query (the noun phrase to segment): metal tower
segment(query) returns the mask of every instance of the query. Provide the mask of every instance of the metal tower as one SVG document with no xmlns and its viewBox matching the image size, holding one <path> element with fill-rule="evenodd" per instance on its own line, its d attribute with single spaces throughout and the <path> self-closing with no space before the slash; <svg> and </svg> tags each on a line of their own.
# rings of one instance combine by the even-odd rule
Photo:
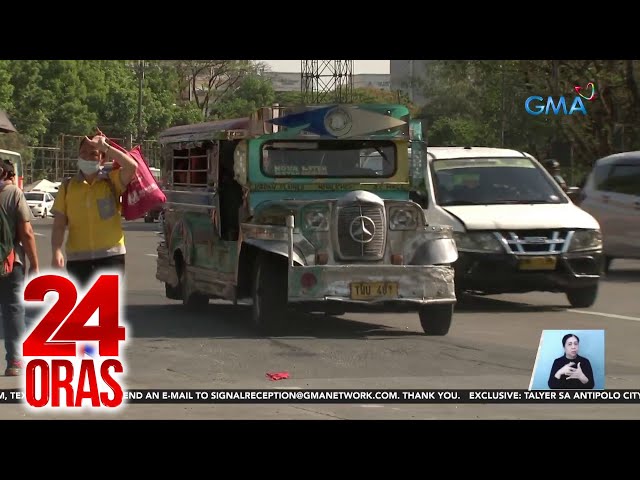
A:
<svg viewBox="0 0 640 480">
<path fill-rule="evenodd" d="M 338 103 L 350 103 L 353 98 L 353 60 L 301 60 L 301 90 L 303 103 L 307 104 Z"/>
</svg>

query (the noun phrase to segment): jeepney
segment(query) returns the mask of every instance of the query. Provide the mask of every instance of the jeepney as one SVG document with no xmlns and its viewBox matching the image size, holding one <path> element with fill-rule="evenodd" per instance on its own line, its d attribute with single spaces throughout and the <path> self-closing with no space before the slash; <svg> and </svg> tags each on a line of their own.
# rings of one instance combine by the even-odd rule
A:
<svg viewBox="0 0 640 480">
<path fill-rule="evenodd" d="M 167 200 L 164 206 L 163 236 L 158 246 L 156 278 L 165 284 L 166 297 L 181 301 L 189 308 L 201 308 L 213 298 L 251 304 L 252 320 L 257 330 L 267 333 L 290 318 L 288 308 L 339 315 L 350 311 L 417 312 L 424 332 L 429 335 L 446 335 L 450 328 L 456 299 L 452 264 L 458 257 L 451 226 L 428 225 L 423 209 L 409 198 L 413 183 L 423 183 L 423 151 L 418 133 L 413 137 L 412 157 L 407 153 L 412 130 L 417 132 L 404 105 L 317 105 L 290 110 L 277 107 L 261 108 L 249 117 L 173 127 L 161 132 L 162 172 Z"/>
</svg>

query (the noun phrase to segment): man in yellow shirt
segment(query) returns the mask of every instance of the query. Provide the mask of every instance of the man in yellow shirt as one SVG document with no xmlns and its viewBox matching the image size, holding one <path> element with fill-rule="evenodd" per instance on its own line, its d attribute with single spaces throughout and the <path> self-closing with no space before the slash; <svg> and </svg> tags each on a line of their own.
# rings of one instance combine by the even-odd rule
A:
<svg viewBox="0 0 640 480">
<path fill-rule="evenodd" d="M 124 275 L 125 257 L 126 250 L 121 222 L 121 206 L 120 197 L 136 173 L 137 163 L 135 159 L 126 153 L 112 147 L 101 132 L 92 138 L 86 137 L 80 143 L 78 163 L 79 172 L 60 187 L 53 207 L 54 219 L 51 242 L 52 248 L 52 268 L 64 268 L 65 261 L 62 249 L 66 229 L 68 233 L 65 249 L 67 258 L 66 268 L 69 274 L 83 285 L 87 285 L 97 271 L 105 268 L 116 269 Z M 108 158 L 118 163 L 122 167 L 106 173 L 102 168 Z"/>
</svg>

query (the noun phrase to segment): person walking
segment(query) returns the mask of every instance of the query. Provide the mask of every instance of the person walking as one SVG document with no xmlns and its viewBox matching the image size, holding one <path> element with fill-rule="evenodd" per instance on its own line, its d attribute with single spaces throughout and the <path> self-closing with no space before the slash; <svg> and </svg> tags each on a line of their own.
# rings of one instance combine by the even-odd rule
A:
<svg viewBox="0 0 640 480">
<path fill-rule="evenodd" d="M 5 358 L 7 365 L 4 376 L 20 376 L 24 370 L 21 341 L 26 329 L 25 312 L 22 295 L 24 289 L 26 257 L 29 261 L 29 275 L 38 275 L 39 265 L 36 244 L 31 221 L 32 214 L 22 191 L 14 184 L 15 170 L 11 162 L 4 161 L 0 163 L 0 259 L 2 263 L 0 267 L 0 304 L 4 333 Z"/>
<path fill-rule="evenodd" d="M 114 269 L 124 276 L 125 269 L 125 240 L 122 225 L 122 211 L 121 196 L 137 171 L 137 161 L 127 153 L 111 146 L 106 136 L 100 130 L 96 136 L 83 138 L 79 145 L 78 174 L 64 181 L 60 187 L 52 209 L 54 220 L 51 239 L 52 255 L 52 268 L 57 269 L 65 268 L 65 257 L 62 251 L 65 234 L 68 230 L 65 248 L 67 273 L 82 286 L 87 285 L 98 271 L 105 269 Z M 103 167 L 107 160 L 115 161 L 120 167 L 106 172 Z"/>
</svg>

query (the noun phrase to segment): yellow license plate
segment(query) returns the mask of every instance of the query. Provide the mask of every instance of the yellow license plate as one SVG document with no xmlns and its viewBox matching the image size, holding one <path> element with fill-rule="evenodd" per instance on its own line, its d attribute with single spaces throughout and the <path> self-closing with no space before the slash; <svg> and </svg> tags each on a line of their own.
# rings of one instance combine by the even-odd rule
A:
<svg viewBox="0 0 640 480">
<path fill-rule="evenodd" d="M 533 257 L 520 258 L 519 263 L 519 269 L 522 270 L 533 271 L 538 270 L 555 270 L 557 263 L 557 256 L 531 256 Z"/>
<path fill-rule="evenodd" d="M 350 284 L 351 294 L 351 300 L 367 300 L 385 298 L 398 298 L 398 282 L 356 282 Z"/>
</svg>

